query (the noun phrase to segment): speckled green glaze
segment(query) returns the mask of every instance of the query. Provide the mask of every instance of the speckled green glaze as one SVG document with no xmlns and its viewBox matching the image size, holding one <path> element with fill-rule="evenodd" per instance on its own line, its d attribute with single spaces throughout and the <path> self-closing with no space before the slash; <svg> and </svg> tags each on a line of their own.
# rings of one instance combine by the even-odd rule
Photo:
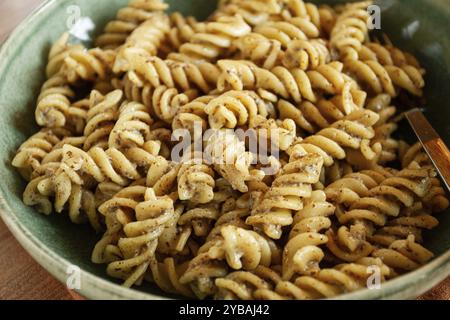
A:
<svg viewBox="0 0 450 320">
<path fill-rule="evenodd" d="M 66 29 L 67 6 L 78 5 L 82 10 L 82 15 L 91 17 L 97 25 L 96 33 L 100 31 L 106 22 L 114 17 L 117 9 L 125 4 L 127 0 L 52 0 L 46 2 L 18 27 L 1 49 L 0 57 L 0 210 L 2 218 L 22 245 L 40 264 L 61 281 L 66 282 L 66 269 L 72 263 L 82 268 L 82 278 L 80 294 L 92 299 L 160 299 L 171 298 L 149 285 L 136 289 L 123 288 L 105 275 L 104 266 L 96 266 L 90 262 L 90 253 L 99 235 L 94 235 L 89 227 L 73 225 L 62 215 L 43 216 L 22 204 L 21 197 L 25 184 L 10 164 L 14 151 L 26 138 L 37 130 L 34 120 L 35 99 L 44 75 L 45 63 L 50 44 Z M 427 116 L 446 142 L 450 144 L 450 2 L 446 0 L 385 0 L 379 2 L 385 10 L 382 16 L 382 29 L 401 47 L 409 50 L 418 56 L 427 71 Z M 426 234 L 426 242 L 436 255 L 435 259 L 421 269 L 384 284 L 380 290 L 364 290 L 338 297 L 345 299 L 395 299 L 412 298 L 427 290 L 450 274 L 450 216 L 448 212 L 439 215 L 440 226 L 431 233 Z M 215 0 L 167 0 L 174 9 L 203 18 L 214 8 Z M 319 1 L 323 3 L 336 3 L 340 1 Z"/>
</svg>

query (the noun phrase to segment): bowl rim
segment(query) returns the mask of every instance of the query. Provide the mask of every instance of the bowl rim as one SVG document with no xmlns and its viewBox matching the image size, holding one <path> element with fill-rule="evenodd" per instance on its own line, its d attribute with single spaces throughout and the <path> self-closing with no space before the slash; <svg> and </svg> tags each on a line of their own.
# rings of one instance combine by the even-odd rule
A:
<svg viewBox="0 0 450 320">
<path fill-rule="evenodd" d="M 394 299 L 415 298 L 433 287 L 450 275 L 450 247 L 448 250 L 425 265 L 418 269 L 382 284 L 380 289 L 372 290 L 367 288 L 334 297 L 333 299 L 343 300 L 362 299 Z M 12 210 L 3 196 L 3 192 L 0 188 L 0 216 L 9 230 L 25 250 L 48 272 L 65 285 L 68 275 L 66 271 L 72 264 L 49 248 L 27 229 L 14 214 L 9 214 Z M 139 291 L 132 288 L 126 288 L 106 279 L 81 269 L 80 273 L 81 279 L 81 288 L 74 291 L 87 298 L 94 299 L 134 299 L 145 300 L 149 299 L 160 300 L 167 300 L 172 298 L 151 293 Z M 52 0 L 46 0 L 35 9 L 11 32 L 0 46 L 0 74 L 5 71 L 8 60 L 8 53 L 13 50 L 15 46 L 19 45 L 22 33 L 30 23 L 38 19 L 41 14 L 51 12 L 52 7 L 60 5 L 62 1 Z"/>
</svg>

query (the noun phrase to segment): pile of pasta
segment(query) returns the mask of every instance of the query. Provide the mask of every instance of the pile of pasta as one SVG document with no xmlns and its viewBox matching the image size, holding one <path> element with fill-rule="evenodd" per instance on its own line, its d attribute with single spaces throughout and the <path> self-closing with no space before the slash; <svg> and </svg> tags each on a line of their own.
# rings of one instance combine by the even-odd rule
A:
<svg viewBox="0 0 450 320">
<path fill-rule="evenodd" d="M 298 0 L 223 0 L 206 22 L 167 11 L 168 7 L 162 0 L 131 0 L 96 40 L 94 48 L 87 48 L 64 35 L 52 46 L 46 71 L 47 78 L 38 97 L 35 114 L 37 123 L 42 129 L 21 145 L 12 163 L 29 182 L 23 194 L 23 202 L 45 214 L 65 212 L 75 224 L 89 223 L 95 231 L 104 234 L 93 249 L 92 262 L 106 265 L 107 275 L 121 279 L 127 288 L 148 281 L 165 291 L 187 297 L 227 299 L 311 299 L 331 297 L 364 288 L 373 268 L 377 268 L 382 282 L 422 267 L 434 254 L 424 247 L 422 233 L 439 225 L 434 214 L 450 206 L 433 166 L 419 144 L 409 145 L 392 137 L 401 118 L 396 106 L 403 96 L 414 101 L 423 95 L 425 72 L 413 56 L 397 48 L 388 41 L 370 41 L 368 26 L 367 1 L 336 6 L 318 6 Z M 175 144 L 171 137 L 174 130 L 183 129 L 193 132 L 195 124 L 217 130 L 203 146 L 221 146 L 219 157 L 229 156 L 226 162 L 208 163 L 194 152 L 182 162 L 172 161 L 171 152 Z M 277 174 L 265 174 L 265 165 L 231 129 L 251 129 L 272 134 L 258 137 L 269 141 L 273 136 L 280 156 L 269 155 L 269 163 L 278 169 Z"/>
</svg>

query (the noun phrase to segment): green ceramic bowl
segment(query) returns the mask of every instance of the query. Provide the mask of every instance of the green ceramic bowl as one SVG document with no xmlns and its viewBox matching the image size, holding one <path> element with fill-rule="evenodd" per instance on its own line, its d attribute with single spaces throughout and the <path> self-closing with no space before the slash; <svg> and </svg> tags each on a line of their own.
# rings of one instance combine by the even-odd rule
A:
<svg viewBox="0 0 450 320">
<path fill-rule="evenodd" d="M 43 267 L 65 284 L 69 266 L 76 265 L 81 269 L 81 289 L 77 292 L 90 299 L 160 299 L 171 298 L 150 285 L 135 289 L 126 289 L 106 276 L 104 266 L 96 266 L 90 262 L 90 253 L 99 236 L 94 234 L 88 226 L 72 225 L 64 215 L 43 216 L 22 203 L 21 198 L 25 185 L 10 163 L 16 149 L 25 139 L 37 130 L 34 119 L 35 100 L 44 77 L 45 61 L 51 43 L 66 30 L 69 5 L 75 5 L 81 8 L 82 16 L 90 17 L 96 23 L 96 32 L 100 32 L 105 23 L 113 18 L 117 9 L 126 4 L 126 0 L 51 0 L 46 2 L 21 24 L 3 45 L 0 54 L 0 196 L 0 215 L 20 243 Z M 385 10 L 382 16 L 382 29 L 402 48 L 409 50 L 418 56 L 427 70 L 427 116 L 446 141 L 450 143 L 450 91 L 448 87 L 450 82 L 450 6 L 447 0 L 386 0 L 378 2 Z M 364 290 L 338 297 L 345 299 L 415 298 L 450 275 L 450 216 L 448 212 L 439 215 L 440 226 L 426 235 L 426 242 L 436 255 L 435 259 L 421 269 L 384 284 L 380 290 Z M 215 0 L 166 0 L 174 10 L 204 18 L 215 7 Z M 339 1 L 320 1 L 331 3 Z"/>
</svg>

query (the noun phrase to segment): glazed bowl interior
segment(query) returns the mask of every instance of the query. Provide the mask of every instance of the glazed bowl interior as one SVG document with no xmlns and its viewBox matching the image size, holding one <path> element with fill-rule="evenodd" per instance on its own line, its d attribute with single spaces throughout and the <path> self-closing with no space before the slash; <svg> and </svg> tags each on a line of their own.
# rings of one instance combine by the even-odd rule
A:
<svg viewBox="0 0 450 320">
<path fill-rule="evenodd" d="M 16 237 L 30 254 L 53 275 L 65 283 L 69 264 L 79 266 L 82 272 L 81 294 L 89 298 L 114 298 L 145 299 L 172 298 L 149 284 L 133 289 L 126 289 L 119 286 L 117 281 L 106 276 L 104 265 L 96 265 L 90 262 L 91 250 L 100 236 L 93 233 L 89 226 L 72 225 L 64 214 L 42 215 L 22 203 L 21 198 L 25 183 L 12 167 L 10 163 L 16 149 L 26 138 L 38 130 L 34 120 L 35 101 L 44 76 L 46 60 L 50 45 L 67 29 L 68 7 L 73 4 L 80 8 L 82 16 L 91 18 L 96 26 L 93 35 L 100 32 L 107 21 L 113 19 L 117 10 L 126 4 L 126 0 L 93 1 L 89 0 L 49 0 L 23 23 L 3 46 L 0 56 L 0 167 L 1 214 L 4 220 Z M 427 71 L 426 80 L 427 84 L 425 108 L 427 117 L 448 144 L 450 143 L 450 104 L 450 91 L 447 86 L 450 81 L 450 6 L 443 0 L 386 0 L 378 2 L 383 10 L 381 20 L 382 31 L 389 35 L 396 45 L 415 54 Z M 389 282 L 379 290 L 364 290 L 344 296 L 344 298 L 411 298 L 425 291 L 449 274 L 450 246 L 450 212 L 439 214 L 440 226 L 425 235 L 426 244 L 437 256 L 430 264 L 410 274 Z M 215 0 L 166 0 L 171 6 L 172 11 L 178 10 L 185 14 L 193 15 L 201 19 L 206 17 L 215 7 Z M 411 139 L 413 134 L 407 129 L 403 135 Z M 311 1 L 332 4 L 344 1 Z"/>
</svg>

